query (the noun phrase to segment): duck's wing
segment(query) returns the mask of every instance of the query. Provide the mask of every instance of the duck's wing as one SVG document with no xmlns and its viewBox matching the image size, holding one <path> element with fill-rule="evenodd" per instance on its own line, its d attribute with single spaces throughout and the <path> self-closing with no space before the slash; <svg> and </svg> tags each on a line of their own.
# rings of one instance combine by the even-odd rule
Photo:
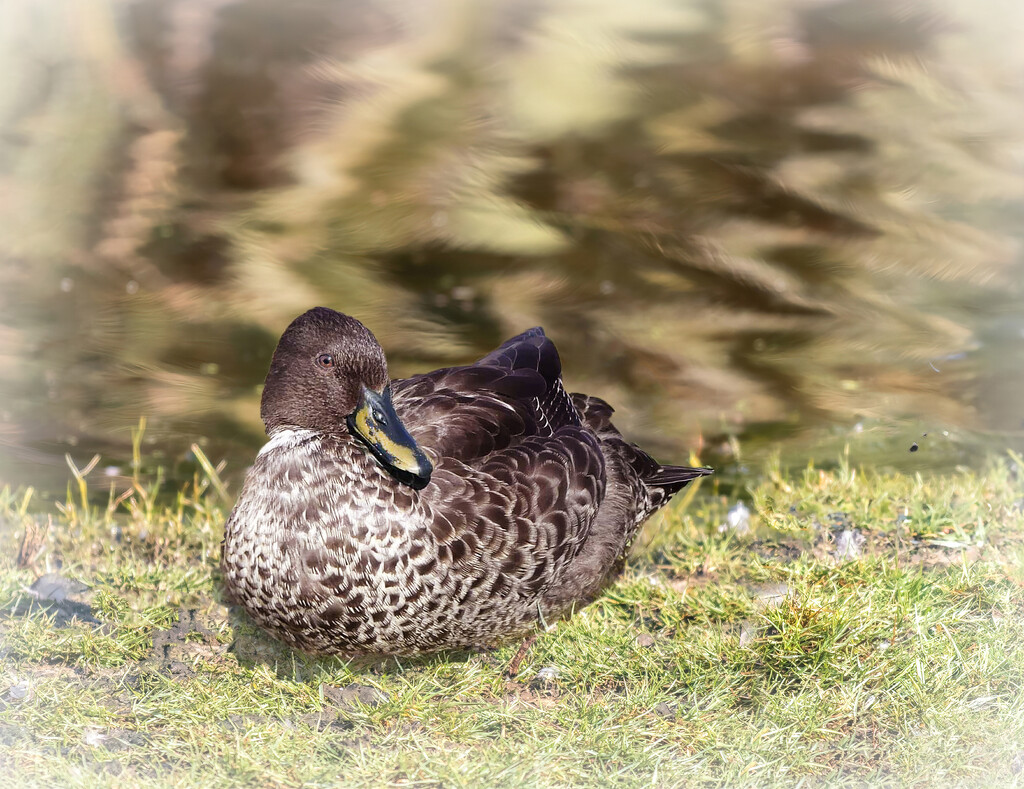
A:
<svg viewBox="0 0 1024 789">
<path fill-rule="evenodd" d="M 605 459 L 596 435 L 582 424 L 579 413 L 561 384 L 561 365 L 553 343 L 537 328 L 511 339 L 471 366 L 444 369 L 393 384 L 395 408 L 420 446 L 438 458 L 431 481 L 418 495 L 431 515 L 429 527 L 438 546 L 438 560 L 451 563 L 483 590 L 473 605 L 494 608 L 493 617 L 501 616 L 509 601 L 536 596 L 561 577 L 586 544 L 606 491 Z"/>
<path fill-rule="evenodd" d="M 571 397 L 566 393 L 561 380 L 561 363 L 555 345 L 544 333 L 542 327 L 535 327 L 508 340 L 497 349 L 476 362 L 475 367 L 492 367 L 509 371 L 513 374 L 533 372 L 540 376 L 544 383 L 544 389 L 530 403 L 543 434 L 548 435 L 563 427 L 581 425 L 581 417 Z"/>
<path fill-rule="evenodd" d="M 392 383 L 395 407 L 409 431 L 420 445 L 440 458 L 448 457 L 469 463 L 515 445 L 532 436 L 551 436 L 561 428 L 581 425 L 580 415 L 561 383 L 561 364 L 554 345 L 538 327 L 506 341 L 497 349 L 472 365 L 442 369 Z"/>
<path fill-rule="evenodd" d="M 552 436 L 530 436 L 515 445 L 492 453 L 473 466 L 446 457 L 434 471 L 430 484 L 420 492 L 420 500 L 430 514 L 429 524 L 441 563 L 450 563 L 482 590 L 474 604 L 500 617 L 510 601 L 535 597 L 563 577 L 566 570 L 585 547 L 606 490 L 605 460 L 595 436 L 583 427 L 569 426 L 558 429 Z"/>
</svg>

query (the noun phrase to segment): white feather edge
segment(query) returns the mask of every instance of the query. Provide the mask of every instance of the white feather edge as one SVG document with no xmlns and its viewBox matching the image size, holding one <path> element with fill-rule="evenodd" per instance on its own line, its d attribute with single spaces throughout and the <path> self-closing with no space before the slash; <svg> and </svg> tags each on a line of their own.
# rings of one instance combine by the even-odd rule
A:
<svg viewBox="0 0 1024 789">
<path fill-rule="evenodd" d="M 316 431 L 308 429 L 298 428 L 284 428 L 275 432 L 270 436 L 270 440 L 261 448 L 256 457 L 260 457 L 265 454 L 278 449 L 286 449 L 293 448 L 317 435 Z"/>
</svg>

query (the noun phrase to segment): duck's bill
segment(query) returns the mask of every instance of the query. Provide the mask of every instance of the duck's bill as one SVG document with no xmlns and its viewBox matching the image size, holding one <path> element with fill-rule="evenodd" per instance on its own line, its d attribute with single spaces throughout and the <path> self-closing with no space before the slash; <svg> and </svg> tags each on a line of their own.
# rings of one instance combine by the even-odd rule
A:
<svg viewBox="0 0 1024 789">
<path fill-rule="evenodd" d="M 392 404 L 390 388 L 386 388 L 382 394 L 364 386 L 361 400 L 357 408 L 347 419 L 349 431 L 366 446 L 382 466 L 401 482 L 417 490 L 425 487 L 429 481 L 433 468 L 430 461 L 411 436 L 397 415 Z"/>
</svg>

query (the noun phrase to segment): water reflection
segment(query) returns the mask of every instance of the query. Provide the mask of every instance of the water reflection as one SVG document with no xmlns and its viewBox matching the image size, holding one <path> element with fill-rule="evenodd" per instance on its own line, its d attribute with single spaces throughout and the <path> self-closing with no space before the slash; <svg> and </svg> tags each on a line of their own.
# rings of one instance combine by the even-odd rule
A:
<svg viewBox="0 0 1024 789">
<path fill-rule="evenodd" d="M 0 245 L 1 479 L 63 486 L 65 451 L 83 463 L 98 450 L 106 467 L 124 463 L 131 427 L 146 415 L 152 459 L 187 464 L 187 447 L 197 439 L 239 471 L 260 441 L 258 391 L 276 337 L 293 316 L 318 303 L 357 315 L 378 333 L 396 376 L 472 359 L 525 327 L 542 323 L 561 347 L 568 383 L 616 403 L 624 431 L 668 459 L 704 436 L 704 460 L 747 459 L 781 445 L 790 457 L 833 455 L 851 441 L 860 461 L 922 467 L 969 461 L 979 444 L 1020 441 L 1024 350 L 1020 250 L 1024 51 L 1018 45 L 1024 13 L 1013 3 L 765 2 L 663 0 L 529 3 L 272 1 L 268 0 L 16 0 L 3 4 L 0 55 L 9 78 L 0 88 Z"/>
</svg>

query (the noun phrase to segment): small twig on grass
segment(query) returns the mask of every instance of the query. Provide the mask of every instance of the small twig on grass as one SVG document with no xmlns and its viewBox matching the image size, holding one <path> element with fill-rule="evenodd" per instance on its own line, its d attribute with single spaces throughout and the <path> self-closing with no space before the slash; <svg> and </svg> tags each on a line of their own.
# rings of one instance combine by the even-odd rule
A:
<svg viewBox="0 0 1024 789">
<path fill-rule="evenodd" d="M 41 526 L 35 519 L 26 519 L 24 532 L 20 544 L 16 560 L 16 566 L 20 569 L 31 569 L 35 571 L 35 565 L 44 550 L 46 537 L 52 525 L 52 516 L 48 516 L 46 524 Z"/>
<path fill-rule="evenodd" d="M 538 637 L 538 633 L 534 633 L 523 641 L 514 657 L 507 667 L 506 673 L 509 678 L 513 679 L 518 675 L 520 667 L 527 654 L 532 646 L 536 641 Z"/>
</svg>

